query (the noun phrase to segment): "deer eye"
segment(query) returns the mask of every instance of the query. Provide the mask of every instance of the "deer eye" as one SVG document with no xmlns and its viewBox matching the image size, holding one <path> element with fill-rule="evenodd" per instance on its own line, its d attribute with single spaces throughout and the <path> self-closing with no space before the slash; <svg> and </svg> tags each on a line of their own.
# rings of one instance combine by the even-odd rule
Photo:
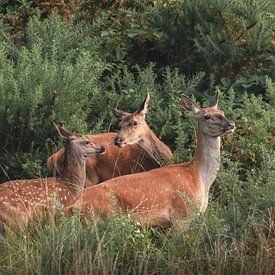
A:
<svg viewBox="0 0 275 275">
<path fill-rule="evenodd" d="M 134 121 L 133 123 L 136 127 L 138 125 L 138 121 Z"/>
<path fill-rule="evenodd" d="M 85 144 L 88 145 L 90 144 L 90 141 L 85 141 Z"/>
<path fill-rule="evenodd" d="M 204 117 L 206 120 L 210 119 L 210 115 L 206 114 L 205 113 Z"/>
</svg>

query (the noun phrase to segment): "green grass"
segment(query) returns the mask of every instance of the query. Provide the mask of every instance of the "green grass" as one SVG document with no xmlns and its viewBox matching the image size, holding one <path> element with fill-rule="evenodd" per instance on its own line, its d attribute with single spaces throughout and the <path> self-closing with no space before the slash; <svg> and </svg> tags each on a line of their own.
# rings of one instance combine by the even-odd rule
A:
<svg viewBox="0 0 275 275">
<path fill-rule="evenodd" d="M 275 269 L 275 229 L 274 225 L 275 209 L 271 208 L 265 213 L 250 213 L 242 225 L 241 232 L 235 234 L 234 230 L 235 224 L 227 224 L 226 213 L 217 202 L 213 202 L 206 214 L 195 216 L 187 230 L 175 225 L 168 229 L 157 228 L 143 229 L 129 216 L 124 216 L 119 213 L 114 213 L 106 220 L 92 220 L 83 227 L 77 214 L 69 219 L 61 217 L 56 225 L 43 222 L 30 224 L 23 232 L 18 230 L 7 230 L 6 237 L 0 251 L 0 274 L 137 274 L 229 274 L 272 274 Z"/>
</svg>

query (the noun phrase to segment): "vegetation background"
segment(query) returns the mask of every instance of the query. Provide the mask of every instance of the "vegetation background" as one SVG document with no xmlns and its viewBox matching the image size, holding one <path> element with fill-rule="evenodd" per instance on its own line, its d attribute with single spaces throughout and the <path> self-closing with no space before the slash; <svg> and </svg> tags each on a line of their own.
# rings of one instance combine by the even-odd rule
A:
<svg viewBox="0 0 275 275">
<path fill-rule="evenodd" d="M 191 158 L 195 147 L 195 122 L 182 111 L 180 94 L 185 93 L 202 105 L 207 104 L 210 95 L 217 91 L 220 96 L 220 107 L 237 125 L 236 133 L 223 139 L 222 166 L 217 179 L 211 190 L 209 206 L 205 214 L 194 217 L 189 228 L 184 230 L 176 225 L 168 230 L 158 228 L 143 230 L 129 217 L 114 213 L 107 221 L 93 221 L 84 229 L 76 216 L 69 220 L 61 217 L 58 225 L 40 224 L 31 224 L 25 232 L 7 232 L 7 238 L 0 248 L 0 274 L 118 274 L 122 273 L 139 274 L 153 273 L 198 274 L 272 274 L 275 270 L 275 84 L 275 2 L 271 0 L 146 0 L 109 0 L 95 1 L 81 0 L 32 1 L 0 0 L 0 182 L 18 178 L 29 178 L 47 176 L 45 164 L 47 157 L 61 145 L 53 126 L 53 122 L 61 122 L 75 131 L 87 134 L 115 130 L 117 122 L 110 111 L 110 107 L 117 107 L 129 111 L 135 110 L 147 92 L 151 94 L 152 102 L 147 119 L 150 126 L 173 150 L 177 161 L 185 161 Z"/>
</svg>

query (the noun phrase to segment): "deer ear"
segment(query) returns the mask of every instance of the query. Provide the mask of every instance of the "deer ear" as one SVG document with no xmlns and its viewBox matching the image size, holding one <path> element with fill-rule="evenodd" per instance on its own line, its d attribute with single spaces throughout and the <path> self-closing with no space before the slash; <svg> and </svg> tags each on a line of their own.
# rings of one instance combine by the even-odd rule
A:
<svg viewBox="0 0 275 275">
<path fill-rule="evenodd" d="M 54 125 L 56 129 L 58 132 L 59 136 L 63 139 L 69 140 L 73 138 L 71 137 L 74 137 L 75 135 L 73 132 L 66 128 L 61 126 L 54 123 Z"/>
<path fill-rule="evenodd" d="M 188 112 L 194 113 L 193 114 L 193 115 L 197 115 L 199 112 L 200 110 L 201 109 L 197 107 L 187 96 L 183 95 L 182 104 L 183 104 L 183 108 Z"/>
<path fill-rule="evenodd" d="M 142 115 L 145 115 L 148 111 L 150 103 L 150 95 L 148 92 L 147 95 L 144 101 L 140 107 L 137 112 L 138 113 Z"/>
<path fill-rule="evenodd" d="M 209 107 L 213 107 L 217 108 L 218 104 L 218 95 L 216 92 L 212 97 L 210 101 L 210 103 Z"/>
<path fill-rule="evenodd" d="M 130 114 L 128 113 L 123 111 L 115 108 L 111 108 L 112 111 L 114 115 L 121 119 L 126 116 Z"/>
</svg>

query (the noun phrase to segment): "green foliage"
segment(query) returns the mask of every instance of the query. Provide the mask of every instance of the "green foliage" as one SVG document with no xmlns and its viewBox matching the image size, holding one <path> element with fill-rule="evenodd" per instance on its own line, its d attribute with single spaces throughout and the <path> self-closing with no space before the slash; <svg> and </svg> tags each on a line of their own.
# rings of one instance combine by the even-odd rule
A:
<svg viewBox="0 0 275 275">
<path fill-rule="evenodd" d="M 272 30 L 274 23 L 274 14 L 275 6 L 273 1 L 222 1 L 218 0 L 200 1 L 196 1 L 196 5 L 191 1 L 187 1 L 161 1 L 157 8 L 152 10 L 151 17 L 153 26 L 162 30 L 164 39 L 156 47 L 166 58 L 166 64 L 173 65 L 181 68 L 186 73 L 191 73 L 201 70 L 207 72 L 208 75 L 214 77 L 215 82 L 225 76 L 233 80 L 238 74 L 246 72 L 254 72 L 260 64 L 267 67 L 272 53 L 272 48 L 271 41 L 274 37 Z"/>
<path fill-rule="evenodd" d="M 110 63 L 109 69 L 113 70 L 122 69 L 127 66 L 132 68 L 137 64 L 145 66 L 152 62 L 157 64 L 158 73 L 161 74 L 166 65 L 178 68 L 182 72 L 189 76 L 200 71 L 204 71 L 208 77 L 204 81 L 204 89 L 208 87 L 213 88 L 213 84 L 224 82 L 234 85 L 235 81 L 246 90 L 249 86 L 250 92 L 257 92 L 258 88 L 262 89 L 265 75 L 270 75 L 269 69 L 273 66 L 273 77 L 275 72 L 273 56 L 274 46 L 274 19 L 275 5 L 273 0 L 257 1 L 214 0 L 202 1 L 197 1 L 195 6 L 192 0 L 181 1 L 177 0 L 147 1 L 85 1 L 48 1 L 29 1 L 15 4 L 6 0 L 1 11 L 5 22 L 12 27 L 12 37 L 21 32 L 23 37 L 21 44 L 26 42 L 26 28 L 30 20 L 34 24 L 40 24 L 40 30 L 44 29 L 43 34 L 44 38 L 53 33 L 45 31 L 48 27 L 58 29 L 61 23 L 56 21 L 48 21 L 42 19 L 51 18 L 53 9 L 65 20 L 71 24 L 67 29 L 67 34 L 63 35 L 64 48 L 66 49 L 68 36 L 77 37 L 88 46 L 90 40 L 96 40 L 100 46 L 98 50 L 101 57 Z M 45 27 L 36 20 L 30 19 L 36 13 L 45 25 Z M 76 50 L 79 39 L 72 47 Z M 64 32 L 60 31 L 56 33 L 61 37 Z M 51 44 L 45 44 L 46 48 Z M 16 41 L 21 39 L 15 37 Z"/>
<path fill-rule="evenodd" d="M 53 122 L 66 122 L 67 126 L 77 131 L 84 132 L 87 128 L 86 120 L 90 107 L 89 100 L 93 91 L 97 89 L 97 79 L 104 68 L 104 63 L 90 51 L 83 49 L 72 51 L 73 39 L 67 41 L 68 48 L 64 46 L 63 34 L 66 38 L 66 31 L 60 26 L 57 31 L 53 25 L 61 25 L 60 19 L 53 15 L 51 22 L 52 27 L 46 24 L 42 27 L 42 23 L 34 25 L 35 20 L 30 23 L 30 43 L 28 48 L 23 47 L 19 49 L 17 55 L 9 59 L 7 43 L 3 42 L 0 45 L 0 94 L 1 106 L 0 110 L 1 154 L 1 164 L 6 167 L 8 173 L 14 173 L 13 168 L 23 165 L 26 172 L 27 164 L 23 162 L 25 152 L 32 150 L 42 152 L 45 158 L 47 138 L 53 139 L 56 134 L 53 128 Z M 16 155 L 17 161 L 10 163 L 9 155 Z M 32 175 L 32 171 L 22 176 Z"/>
<path fill-rule="evenodd" d="M 75 62 L 78 57 L 84 52 L 88 51 L 92 58 L 95 58 L 98 62 L 98 47 L 96 43 L 93 38 L 87 36 L 87 33 L 81 24 L 76 24 L 71 20 L 66 22 L 62 21 L 60 17 L 55 12 L 50 15 L 48 20 L 41 21 L 41 18 L 37 17 L 32 17 L 28 23 L 26 44 L 29 49 L 38 44 L 41 45 L 43 55 L 48 59 L 54 60 L 60 62 L 60 61 Z"/>
<path fill-rule="evenodd" d="M 91 273 L 103 271 L 108 273 L 111 269 L 125 272 L 136 269 L 141 271 L 145 269 L 146 262 L 155 251 L 155 248 L 149 237 L 150 232 L 142 231 L 139 227 L 137 223 L 132 220 L 130 216 L 122 216 L 115 213 L 105 221 L 92 221 L 82 228 L 78 215 L 69 220 L 63 217 L 57 226 L 42 223 L 38 224 L 30 224 L 24 234 L 16 231 L 7 231 L 9 241 L 5 242 L 1 250 L 0 272 L 2 273 L 5 261 L 10 263 L 5 270 L 6 274 L 16 273 L 19 267 L 21 274 L 38 272 L 42 274 L 57 273 L 63 274 L 84 273 Z M 8 256 L 11 252 L 16 258 L 10 261 L 3 253 L 6 250 Z M 18 250 L 11 244 L 18 241 L 20 249 Z"/>
</svg>

